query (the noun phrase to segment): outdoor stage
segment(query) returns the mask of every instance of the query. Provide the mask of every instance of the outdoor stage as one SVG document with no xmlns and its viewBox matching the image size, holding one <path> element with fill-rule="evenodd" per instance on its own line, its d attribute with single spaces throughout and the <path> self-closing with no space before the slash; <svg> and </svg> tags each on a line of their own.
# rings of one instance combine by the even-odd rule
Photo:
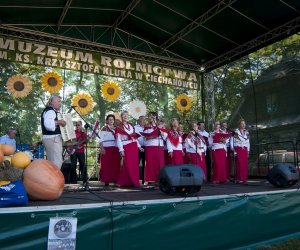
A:
<svg viewBox="0 0 300 250">
<path fill-rule="evenodd" d="M 294 189 L 297 185 L 291 187 L 279 188 L 273 186 L 265 179 L 254 179 L 256 180 L 251 180 L 246 184 L 235 184 L 231 182 L 220 184 L 205 183 L 201 188 L 200 192 L 192 194 L 184 195 L 176 194 L 178 195 L 169 195 L 164 193 L 159 190 L 159 187 L 141 185 L 141 188 L 120 188 L 113 186 L 105 187 L 102 183 L 95 181 L 90 182 L 89 191 L 85 191 L 81 184 L 65 184 L 64 192 L 60 199 L 55 201 L 30 201 L 28 206 L 50 206 L 63 205 L 82 204 L 101 203 L 114 202 L 145 201 L 149 202 L 157 200 L 165 200 L 166 203 L 170 199 L 178 198 L 181 199 L 185 197 L 192 197 L 205 198 L 223 195 L 250 194 L 262 192 L 285 190 Z"/>
<path fill-rule="evenodd" d="M 237 184 L 229 183 L 217 185 L 213 184 L 204 184 L 200 192 L 184 197 L 179 195 L 173 196 L 162 193 L 158 187 L 151 187 L 120 189 L 116 187 L 105 187 L 97 182 L 90 182 L 90 191 L 84 191 L 80 184 L 75 185 L 67 184 L 64 193 L 58 201 L 31 201 L 27 207 L 4 208 L 0 209 L 1 230 L 0 235 L 1 249 L 46 249 L 48 240 L 49 218 L 77 218 L 76 249 L 152 249 L 250 249 L 299 236 L 300 193 L 298 189 L 298 183 L 292 187 L 276 188 L 263 179 L 259 180 L 250 180 L 248 184 Z"/>
</svg>

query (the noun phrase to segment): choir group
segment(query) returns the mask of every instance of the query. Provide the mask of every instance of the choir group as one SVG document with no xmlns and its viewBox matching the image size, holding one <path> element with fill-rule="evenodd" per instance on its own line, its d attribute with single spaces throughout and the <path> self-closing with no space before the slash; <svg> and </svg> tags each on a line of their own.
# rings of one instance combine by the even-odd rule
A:
<svg viewBox="0 0 300 250">
<path fill-rule="evenodd" d="M 147 117 L 141 115 L 136 126 L 128 122 L 129 114 L 126 110 L 121 113 L 121 121 L 116 120 L 114 115 L 111 114 L 106 117 L 106 125 L 101 128 L 100 135 L 100 146 L 101 150 L 99 179 L 107 185 L 114 183 L 121 187 L 136 187 L 140 186 L 140 169 L 139 164 L 141 163 L 143 172 L 142 177 L 145 185 L 156 184 L 158 181 L 159 170 L 166 165 L 170 165 L 174 166 L 184 164 L 194 164 L 200 167 L 203 171 L 207 181 L 211 181 L 216 184 L 223 183 L 229 181 L 232 175 L 237 183 L 242 183 L 247 181 L 248 175 L 248 157 L 250 148 L 248 131 L 245 129 L 246 125 L 243 119 L 239 121 L 237 129 L 233 131 L 228 129 L 226 123 L 215 122 L 213 131 L 209 133 L 205 131 L 204 122 L 191 122 L 189 125 L 189 133 L 184 133 L 182 126 L 176 118 L 170 121 L 170 128 L 167 130 L 167 123 L 165 119 L 158 119 L 157 112 L 150 112 Z"/>
</svg>

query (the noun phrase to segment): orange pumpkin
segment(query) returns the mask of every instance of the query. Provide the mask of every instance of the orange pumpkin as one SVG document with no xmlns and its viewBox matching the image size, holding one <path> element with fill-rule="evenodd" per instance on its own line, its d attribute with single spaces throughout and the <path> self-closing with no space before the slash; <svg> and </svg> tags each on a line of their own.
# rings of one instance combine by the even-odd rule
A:
<svg viewBox="0 0 300 250">
<path fill-rule="evenodd" d="M 23 179 L 23 183 L 30 199 L 33 200 L 55 200 L 59 198 L 63 192 L 64 186 L 64 176 L 60 170 L 55 164 L 50 161 L 42 159 L 37 159 L 30 163 L 28 167 L 24 169 Z"/>
<path fill-rule="evenodd" d="M 2 150 L 0 150 L 0 163 L 2 163 L 4 159 L 4 154 Z"/>
<path fill-rule="evenodd" d="M 12 156 L 11 161 L 12 166 L 20 168 L 26 168 L 31 162 L 31 160 L 27 153 L 22 152 L 18 152 L 16 153 Z"/>
<path fill-rule="evenodd" d="M 8 156 L 14 154 L 15 150 L 13 146 L 9 144 L 2 144 L 2 147 L 1 147 L 4 154 L 4 155 Z"/>
</svg>

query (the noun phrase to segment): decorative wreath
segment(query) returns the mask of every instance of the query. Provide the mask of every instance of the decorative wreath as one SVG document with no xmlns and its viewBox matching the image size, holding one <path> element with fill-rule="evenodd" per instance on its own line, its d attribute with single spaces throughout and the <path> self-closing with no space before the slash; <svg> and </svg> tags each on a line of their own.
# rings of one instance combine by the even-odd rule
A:
<svg viewBox="0 0 300 250">
<path fill-rule="evenodd" d="M 31 83 L 26 77 L 19 74 L 18 74 L 10 77 L 7 82 L 7 89 L 10 94 L 17 98 L 23 98 L 27 96 L 31 90 L 32 89 L 32 85 Z"/>
<path fill-rule="evenodd" d="M 85 115 L 91 112 L 94 106 L 93 98 L 88 94 L 86 93 L 77 93 L 72 99 L 72 106 L 75 106 L 75 108 L 81 115 Z"/>
<path fill-rule="evenodd" d="M 110 102 L 115 101 L 120 95 L 121 90 L 120 89 L 119 85 L 116 83 L 111 81 L 107 81 L 102 85 L 101 90 L 103 98 Z"/>
<path fill-rule="evenodd" d="M 42 79 L 41 77 L 42 86 L 45 90 L 52 94 L 53 93 L 58 93 L 62 87 L 63 85 L 63 80 L 61 76 L 56 72 L 52 71 L 53 72 L 48 72 L 43 74 Z"/>
<path fill-rule="evenodd" d="M 181 111 L 186 111 L 190 110 L 191 106 L 191 100 L 188 96 L 184 94 L 179 94 L 181 95 L 177 96 L 176 100 L 176 104 L 177 108 Z"/>
<path fill-rule="evenodd" d="M 129 112 L 132 117 L 136 119 L 137 119 L 141 116 L 144 115 L 142 116 L 146 115 L 146 107 L 145 103 L 139 100 L 135 100 L 129 103 Z"/>
</svg>

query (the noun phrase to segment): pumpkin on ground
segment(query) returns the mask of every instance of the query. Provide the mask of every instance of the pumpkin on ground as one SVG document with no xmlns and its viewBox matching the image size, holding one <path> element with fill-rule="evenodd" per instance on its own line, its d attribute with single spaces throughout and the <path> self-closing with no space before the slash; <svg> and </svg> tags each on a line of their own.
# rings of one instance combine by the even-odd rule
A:
<svg viewBox="0 0 300 250">
<path fill-rule="evenodd" d="M 9 144 L 2 144 L 1 149 L 6 157 L 7 156 L 14 154 L 15 150 L 13 146 Z"/>
<path fill-rule="evenodd" d="M 11 158 L 11 162 L 12 166 L 20 168 L 26 168 L 31 162 L 31 160 L 27 153 L 22 152 L 18 152 L 14 154 Z"/>
<path fill-rule="evenodd" d="M 64 186 L 64 177 L 62 173 L 55 164 L 50 161 L 42 159 L 37 159 L 30 163 L 28 167 L 25 168 L 23 176 L 23 183 L 30 199 L 33 200 L 55 200 L 59 198 L 63 192 Z"/>
</svg>

